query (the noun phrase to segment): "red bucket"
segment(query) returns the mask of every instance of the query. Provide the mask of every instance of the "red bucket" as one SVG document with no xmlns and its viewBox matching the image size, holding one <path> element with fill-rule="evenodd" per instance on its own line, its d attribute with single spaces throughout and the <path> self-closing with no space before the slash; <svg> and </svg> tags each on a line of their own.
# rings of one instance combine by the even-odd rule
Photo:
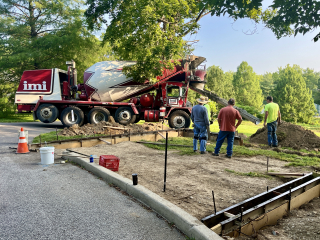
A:
<svg viewBox="0 0 320 240">
<path fill-rule="evenodd" d="M 99 165 L 100 165 L 110 170 L 114 171 L 118 171 L 119 167 L 119 165 L 120 159 L 117 157 L 113 155 L 101 155 L 99 161 Z"/>
</svg>

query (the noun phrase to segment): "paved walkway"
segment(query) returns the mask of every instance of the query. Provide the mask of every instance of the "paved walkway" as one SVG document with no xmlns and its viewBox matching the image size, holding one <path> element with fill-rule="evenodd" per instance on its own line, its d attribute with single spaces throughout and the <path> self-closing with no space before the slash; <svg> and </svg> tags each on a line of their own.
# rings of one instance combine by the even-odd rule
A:
<svg viewBox="0 0 320 240">
<path fill-rule="evenodd" d="M 155 213 L 144 208 L 133 200 L 86 171 L 76 166 L 69 164 L 55 164 L 48 166 L 40 165 L 40 153 L 16 154 L 8 147 L 16 147 L 18 139 L 18 130 L 22 126 L 29 131 L 29 140 L 40 133 L 52 131 L 57 127 L 62 128 L 61 123 L 46 124 L 38 123 L 24 123 L 4 124 L 0 123 L 0 239 L 95 239 L 124 240 L 129 239 L 144 240 L 176 240 L 185 239 L 179 232 L 172 228 L 163 220 L 159 219 Z"/>
</svg>

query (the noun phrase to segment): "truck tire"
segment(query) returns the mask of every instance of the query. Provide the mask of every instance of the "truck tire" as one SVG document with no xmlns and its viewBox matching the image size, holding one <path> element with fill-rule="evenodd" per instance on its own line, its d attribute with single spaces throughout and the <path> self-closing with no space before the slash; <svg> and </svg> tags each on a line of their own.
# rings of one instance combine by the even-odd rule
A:
<svg viewBox="0 0 320 240">
<path fill-rule="evenodd" d="M 94 124 L 95 124 L 99 123 L 103 121 L 108 122 L 109 120 L 110 114 L 109 110 L 106 109 L 102 107 L 96 107 L 92 109 L 91 109 L 88 114 L 88 118 L 87 118 L 89 123 Z"/>
<path fill-rule="evenodd" d="M 136 119 L 136 115 L 134 115 L 133 110 L 131 108 L 127 107 L 121 107 L 117 109 L 115 113 L 115 121 L 123 125 L 127 125 L 131 123 L 134 123 Z"/>
<path fill-rule="evenodd" d="M 51 104 L 41 104 L 38 108 L 36 112 L 37 117 L 41 122 L 46 123 L 50 123 L 54 122 L 58 118 L 59 112 L 59 111 L 56 106 L 55 106 Z"/>
<path fill-rule="evenodd" d="M 170 128 L 189 128 L 191 122 L 190 117 L 186 112 L 181 110 L 176 110 L 178 111 L 174 111 L 169 117 L 169 124 Z"/>
<path fill-rule="evenodd" d="M 65 108 L 62 112 L 60 118 L 61 121 L 65 128 L 66 127 L 70 127 L 75 124 L 77 124 L 80 126 L 82 126 L 84 122 L 84 115 L 83 111 L 79 108 L 74 106 L 72 106 Z M 74 121 L 72 121 L 72 117 L 71 112 L 73 110 L 74 117 Z"/>
<path fill-rule="evenodd" d="M 137 123 L 141 120 L 140 115 L 136 115 L 136 121 L 135 119 L 134 123 Z"/>
</svg>

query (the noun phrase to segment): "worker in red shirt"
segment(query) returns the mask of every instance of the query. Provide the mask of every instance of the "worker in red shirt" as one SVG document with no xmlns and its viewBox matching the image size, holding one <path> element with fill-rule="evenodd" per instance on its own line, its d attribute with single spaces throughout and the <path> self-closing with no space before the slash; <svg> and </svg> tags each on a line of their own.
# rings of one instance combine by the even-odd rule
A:
<svg viewBox="0 0 320 240">
<path fill-rule="evenodd" d="M 227 139 L 227 152 L 226 157 L 231 158 L 232 154 L 234 138 L 237 127 L 241 124 L 242 120 L 242 118 L 239 112 L 235 109 L 233 107 L 235 104 L 235 100 L 231 97 L 228 102 L 228 106 L 221 109 L 218 116 L 218 121 L 220 130 L 218 136 L 216 144 L 215 151 L 213 154 L 215 156 L 219 156 L 220 149 L 225 139 L 226 137 Z M 235 126 L 236 119 L 238 120 L 236 125 Z"/>
</svg>

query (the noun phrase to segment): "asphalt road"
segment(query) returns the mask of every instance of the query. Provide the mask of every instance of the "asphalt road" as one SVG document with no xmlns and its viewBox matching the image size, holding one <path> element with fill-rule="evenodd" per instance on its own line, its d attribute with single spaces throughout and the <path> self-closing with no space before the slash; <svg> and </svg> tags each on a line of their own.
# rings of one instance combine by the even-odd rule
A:
<svg viewBox="0 0 320 240">
<path fill-rule="evenodd" d="M 157 217 L 156 213 L 149 211 L 130 198 L 88 172 L 78 167 L 68 163 L 64 164 L 58 164 L 58 156 L 53 165 L 40 165 L 40 153 L 16 154 L 10 147 L 16 147 L 18 139 L 18 130 L 22 127 L 29 132 L 29 141 L 40 133 L 52 131 L 57 127 L 62 128 L 61 123 L 44 124 L 36 122 L 29 123 L 0 123 L 0 240 L 13 239 L 77 239 L 138 240 L 163 240 L 186 239 L 177 230 L 173 229 L 163 220 Z"/>
</svg>

